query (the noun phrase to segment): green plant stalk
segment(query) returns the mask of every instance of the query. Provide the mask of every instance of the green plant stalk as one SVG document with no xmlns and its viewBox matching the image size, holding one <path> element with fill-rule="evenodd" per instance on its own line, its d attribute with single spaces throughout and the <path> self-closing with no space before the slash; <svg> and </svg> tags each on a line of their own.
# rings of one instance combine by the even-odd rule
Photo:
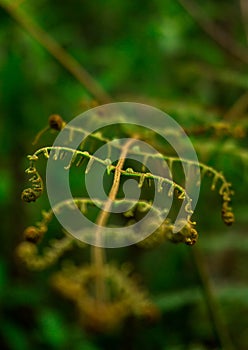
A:
<svg viewBox="0 0 248 350">
<path fill-rule="evenodd" d="M 59 62 L 62 66 L 74 76 L 100 103 L 107 103 L 111 102 L 111 98 L 99 84 L 78 61 L 73 57 L 50 35 L 41 27 L 25 12 L 13 3 L 7 1 L 1 0 L 0 2 L 0 6 L 4 8 L 15 21 L 19 24 L 38 42 Z"/>
<path fill-rule="evenodd" d="M 193 261 L 201 286 L 203 292 L 211 321 L 212 322 L 213 330 L 221 348 L 221 349 L 226 350 L 233 350 L 235 349 L 224 321 L 220 306 L 214 294 L 212 283 L 200 248 L 196 246 L 191 248 L 191 254 Z"/>
</svg>

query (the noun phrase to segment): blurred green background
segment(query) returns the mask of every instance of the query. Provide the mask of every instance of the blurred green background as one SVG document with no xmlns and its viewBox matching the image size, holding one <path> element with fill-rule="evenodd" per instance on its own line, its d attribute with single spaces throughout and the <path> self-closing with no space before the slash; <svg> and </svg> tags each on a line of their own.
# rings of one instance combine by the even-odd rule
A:
<svg viewBox="0 0 248 350">
<path fill-rule="evenodd" d="M 220 200 L 217 194 L 210 191 L 210 180 L 202 184 L 201 195 L 194 218 L 198 223 L 200 238 L 198 244 L 203 256 L 221 312 L 225 331 L 230 337 L 226 343 L 229 349 L 248 349 L 248 294 L 247 263 L 248 241 L 247 232 L 248 154 L 247 150 L 248 90 L 248 14 L 246 1 L 225 1 L 119 0 L 71 1 L 59 0 L 14 1 L 0 0 L 0 6 L 0 157 L 0 203 L 1 207 L 0 264 L 0 348 L 13 350 L 50 349 L 94 350 L 101 349 L 138 349 L 189 350 L 221 349 L 199 282 L 189 247 L 167 243 L 148 251 L 137 250 L 134 246 L 109 253 L 111 258 L 130 261 L 162 313 L 160 320 L 150 323 L 146 321 L 130 319 L 119 330 L 109 334 L 98 334 L 84 330 L 79 322 L 75 306 L 55 293 L 48 284 L 51 271 L 31 273 L 21 263 L 15 255 L 16 245 L 21 241 L 24 228 L 40 219 L 41 209 L 50 209 L 46 198 L 32 204 L 22 203 L 19 195 L 28 182 L 24 171 L 27 166 L 26 155 L 36 150 L 32 144 L 35 134 L 46 125 L 49 114 L 58 113 L 67 121 L 92 106 L 95 100 L 99 103 L 107 102 L 108 98 L 89 78 L 78 79 L 81 73 L 72 75 L 66 62 L 61 62 L 51 54 L 51 46 L 68 53 L 77 60 L 109 95 L 113 101 L 133 101 L 147 103 L 164 110 L 177 120 L 186 130 L 198 131 L 191 135 L 200 160 L 222 171 L 233 185 L 235 192 L 233 204 L 237 222 L 231 227 L 225 227 L 220 218 Z M 217 125 L 205 133 L 198 130 L 210 124 Z"/>
</svg>

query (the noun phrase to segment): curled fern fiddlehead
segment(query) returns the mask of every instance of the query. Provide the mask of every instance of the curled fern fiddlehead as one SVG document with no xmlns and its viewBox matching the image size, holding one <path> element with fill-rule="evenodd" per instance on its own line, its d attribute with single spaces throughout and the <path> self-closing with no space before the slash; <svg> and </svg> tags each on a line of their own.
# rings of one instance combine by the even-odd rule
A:
<svg viewBox="0 0 248 350">
<path fill-rule="evenodd" d="M 30 164 L 29 168 L 26 169 L 26 173 L 27 173 L 33 176 L 28 180 L 32 183 L 32 187 L 23 190 L 21 197 L 23 201 L 27 202 L 31 202 L 35 201 L 42 195 L 44 188 L 43 181 L 34 164 L 38 159 L 39 158 L 35 155 L 31 155 L 33 156 L 28 156 L 29 161 L 30 159 Z"/>
</svg>

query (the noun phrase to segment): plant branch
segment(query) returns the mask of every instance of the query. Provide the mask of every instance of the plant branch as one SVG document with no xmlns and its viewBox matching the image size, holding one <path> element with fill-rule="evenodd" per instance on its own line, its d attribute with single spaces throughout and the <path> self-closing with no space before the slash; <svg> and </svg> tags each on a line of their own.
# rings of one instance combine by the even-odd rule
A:
<svg viewBox="0 0 248 350">
<path fill-rule="evenodd" d="M 103 279 L 103 273 L 100 272 L 103 270 L 105 257 L 104 254 L 104 248 L 101 248 L 101 232 L 103 227 L 106 226 L 112 204 L 115 201 L 119 188 L 121 173 L 129 147 L 135 142 L 135 139 L 129 139 L 123 147 L 117 164 L 115 168 L 114 178 L 112 186 L 107 200 L 103 208 L 96 221 L 98 227 L 96 231 L 96 245 L 92 247 L 92 259 L 97 271 L 96 282 L 96 300 L 99 301 L 104 300 L 106 297 L 104 280 Z"/>
<path fill-rule="evenodd" d="M 111 98 L 103 89 L 98 83 L 82 66 L 78 61 L 74 58 L 50 35 L 41 27 L 24 11 L 18 7 L 14 4 L 9 3 L 3 0 L 0 1 L 0 6 L 4 8 L 15 21 L 19 24 L 38 42 L 59 62 L 62 66 L 74 76 L 100 103 L 107 103 L 111 102 Z"/>
</svg>

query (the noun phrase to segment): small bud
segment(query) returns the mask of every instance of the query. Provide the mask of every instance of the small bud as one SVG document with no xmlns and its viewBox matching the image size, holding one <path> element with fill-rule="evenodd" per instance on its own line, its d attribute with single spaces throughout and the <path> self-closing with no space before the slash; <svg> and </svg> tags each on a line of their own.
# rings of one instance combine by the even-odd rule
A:
<svg viewBox="0 0 248 350">
<path fill-rule="evenodd" d="M 38 243 L 41 238 L 42 234 L 42 232 L 37 229 L 37 228 L 33 226 L 28 226 L 24 231 L 24 239 L 29 242 L 34 244 Z"/>
<path fill-rule="evenodd" d="M 52 114 L 51 116 L 50 114 L 49 120 L 49 124 L 50 128 L 58 131 L 62 130 L 62 129 L 65 125 L 65 123 L 62 118 L 62 117 L 57 114 Z"/>
</svg>

